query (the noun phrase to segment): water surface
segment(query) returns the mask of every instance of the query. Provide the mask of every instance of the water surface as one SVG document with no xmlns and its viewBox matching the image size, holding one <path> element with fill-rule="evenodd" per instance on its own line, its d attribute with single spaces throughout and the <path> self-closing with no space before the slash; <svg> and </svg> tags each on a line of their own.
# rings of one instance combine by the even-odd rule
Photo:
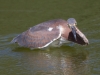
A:
<svg viewBox="0 0 100 75">
<path fill-rule="evenodd" d="M 9 0 L 3 1 L 5 0 L 0 0 L 0 75 L 100 75 L 100 34 L 99 36 L 100 30 L 100 1 L 98 0 L 95 1 L 91 0 L 86 0 L 82 1 L 78 0 L 73 1 L 69 0 L 62 0 L 64 1 L 56 0 L 48 0 L 50 1 L 44 0 L 41 1 L 37 0 L 13 0 Z M 10 42 L 13 38 L 14 37 L 31 27 L 37 24 L 48 20 L 61 18 L 66 20 L 71 17 L 73 17 L 77 20 L 78 24 L 78 28 L 86 35 L 89 40 L 90 44 L 87 46 L 83 46 L 75 44 L 76 45 L 70 46 L 70 45 L 59 47 L 61 48 L 51 48 L 48 50 L 41 50 L 37 49 L 35 50 L 31 50 L 27 48 L 19 47 L 18 45 L 14 45 L 10 44 Z"/>
</svg>

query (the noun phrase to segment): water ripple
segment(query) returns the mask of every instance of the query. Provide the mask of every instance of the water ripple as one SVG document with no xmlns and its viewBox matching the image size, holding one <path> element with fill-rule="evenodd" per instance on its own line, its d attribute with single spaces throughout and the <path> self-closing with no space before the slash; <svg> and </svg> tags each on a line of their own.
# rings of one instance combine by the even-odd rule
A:
<svg viewBox="0 0 100 75">
<path fill-rule="evenodd" d="M 10 42 L 14 36 L 15 38 L 15 36 L 19 34 L 12 34 L 8 35 L 4 35 L 6 36 L 0 35 L 0 50 L 4 49 L 9 48 L 9 47 L 11 43 Z"/>
</svg>

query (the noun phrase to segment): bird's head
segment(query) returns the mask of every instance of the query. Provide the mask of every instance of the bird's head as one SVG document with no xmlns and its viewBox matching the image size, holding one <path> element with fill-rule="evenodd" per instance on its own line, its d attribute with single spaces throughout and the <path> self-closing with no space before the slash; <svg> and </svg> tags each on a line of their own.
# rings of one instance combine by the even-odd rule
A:
<svg viewBox="0 0 100 75">
<path fill-rule="evenodd" d="M 84 45 L 89 44 L 89 42 L 85 35 L 78 29 L 76 25 L 77 25 L 77 23 L 75 19 L 74 18 L 70 18 L 67 20 L 68 26 L 71 30 L 71 32 L 69 34 L 68 40 L 71 41 L 72 41 L 79 44 Z"/>
</svg>

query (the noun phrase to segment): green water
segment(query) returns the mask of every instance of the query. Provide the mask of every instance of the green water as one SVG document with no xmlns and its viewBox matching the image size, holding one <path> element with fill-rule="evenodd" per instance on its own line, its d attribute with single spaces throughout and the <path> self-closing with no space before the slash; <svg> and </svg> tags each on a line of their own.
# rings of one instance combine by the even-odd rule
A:
<svg viewBox="0 0 100 75">
<path fill-rule="evenodd" d="M 98 0 L 61 0 L 63 1 L 59 0 L 0 0 L 0 75 L 100 75 L 100 1 Z M 70 46 L 63 46 L 59 48 L 50 48 L 50 50 L 31 50 L 27 48 L 20 48 L 19 46 L 15 45 L 11 45 L 10 42 L 12 39 L 14 37 L 31 27 L 37 24 L 48 20 L 61 18 L 66 20 L 71 17 L 73 17 L 77 20 L 78 24 L 78 28 L 86 35 L 89 40 L 90 44 L 87 46 L 83 46 L 75 44 L 76 45 Z"/>
</svg>

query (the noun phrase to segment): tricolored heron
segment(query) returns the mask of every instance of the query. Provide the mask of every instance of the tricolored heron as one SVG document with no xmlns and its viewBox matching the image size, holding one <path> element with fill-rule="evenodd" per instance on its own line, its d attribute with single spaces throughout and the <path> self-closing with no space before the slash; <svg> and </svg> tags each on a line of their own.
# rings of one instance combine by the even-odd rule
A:
<svg viewBox="0 0 100 75">
<path fill-rule="evenodd" d="M 69 18 L 67 21 L 62 19 L 56 19 L 47 21 L 39 24 L 30 28 L 26 31 L 20 34 L 11 41 L 13 43 L 17 43 L 21 46 L 31 48 L 42 48 L 50 46 L 60 46 L 64 44 L 64 43 L 68 43 L 68 41 L 71 41 L 78 44 L 83 45 L 88 45 L 89 43 L 89 42 L 85 35 L 76 27 L 77 23 L 75 19 L 73 18 Z"/>
</svg>

